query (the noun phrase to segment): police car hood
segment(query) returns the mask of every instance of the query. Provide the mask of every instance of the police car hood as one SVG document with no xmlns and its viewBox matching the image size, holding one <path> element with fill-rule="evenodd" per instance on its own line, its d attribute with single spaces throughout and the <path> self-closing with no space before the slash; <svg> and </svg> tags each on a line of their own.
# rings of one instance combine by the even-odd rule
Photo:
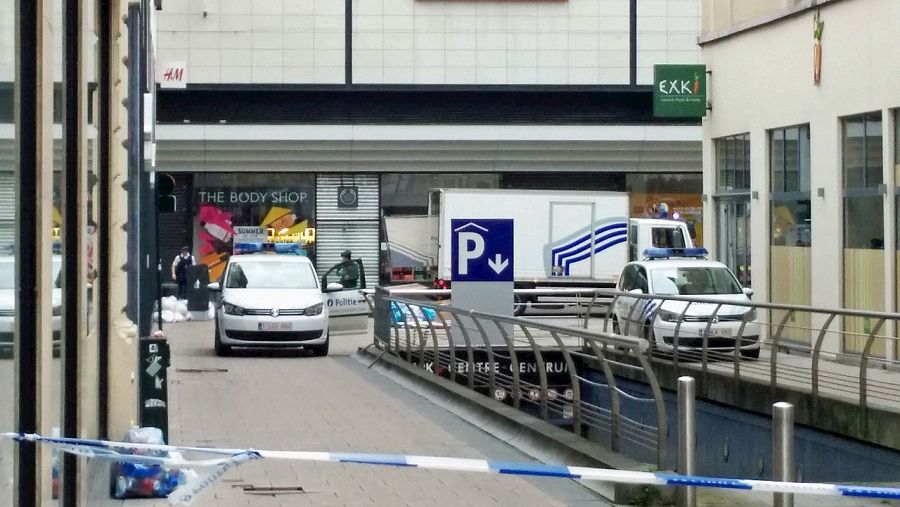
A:
<svg viewBox="0 0 900 507">
<path fill-rule="evenodd" d="M 306 308 L 315 304 L 323 302 L 323 295 L 319 289 L 227 289 L 222 300 L 246 309 L 297 309 Z"/>
<path fill-rule="evenodd" d="M 689 307 L 687 301 L 674 301 L 670 300 L 662 301 L 656 301 L 655 304 L 664 310 L 678 314 L 681 314 L 687 305 L 686 316 L 691 317 L 710 316 L 715 311 L 716 315 L 723 316 L 731 316 L 742 315 L 750 310 L 751 306 L 746 306 L 723 304 L 717 311 L 716 309 L 719 303 L 705 302 L 704 300 L 721 300 L 750 303 L 748 297 L 743 294 L 718 294 L 714 295 L 692 295 L 691 298 L 697 300 L 690 302 Z"/>
</svg>

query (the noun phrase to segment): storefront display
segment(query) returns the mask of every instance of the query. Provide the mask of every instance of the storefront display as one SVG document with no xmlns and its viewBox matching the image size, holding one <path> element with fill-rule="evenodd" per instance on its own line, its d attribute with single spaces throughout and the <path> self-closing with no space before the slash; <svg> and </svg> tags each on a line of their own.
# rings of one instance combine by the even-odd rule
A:
<svg viewBox="0 0 900 507">
<path fill-rule="evenodd" d="M 209 174 L 198 174 L 194 184 L 195 230 L 196 243 L 194 248 L 199 263 L 208 265 L 211 280 L 218 280 L 224 269 L 227 258 L 232 253 L 236 235 L 253 228 L 271 242 L 291 242 L 301 244 L 306 255 L 315 258 L 315 183 L 313 175 L 295 174 Z"/>
</svg>

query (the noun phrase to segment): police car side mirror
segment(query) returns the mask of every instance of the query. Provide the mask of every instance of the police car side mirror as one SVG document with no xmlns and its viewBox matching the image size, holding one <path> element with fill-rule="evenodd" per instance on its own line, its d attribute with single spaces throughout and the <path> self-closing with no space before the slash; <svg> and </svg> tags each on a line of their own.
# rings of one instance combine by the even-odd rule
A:
<svg viewBox="0 0 900 507">
<path fill-rule="evenodd" d="M 639 288 L 635 288 L 630 290 L 627 292 L 631 294 L 639 295 L 643 294 L 643 291 Z"/>
<path fill-rule="evenodd" d="M 335 282 L 333 282 L 328 284 L 323 292 L 329 293 L 330 292 L 336 292 L 344 290 L 344 286 L 342 284 Z"/>
<path fill-rule="evenodd" d="M 212 282 L 207 285 L 208 290 L 213 291 L 217 291 L 221 290 L 221 287 L 219 282 Z"/>
<path fill-rule="evenodd" d="M 752 288 L 750 288 L 746 287 L 742 289 L 743 293 L 749 298 L 752 297 L 752 296 L 754 292 Z"/>
</svg>

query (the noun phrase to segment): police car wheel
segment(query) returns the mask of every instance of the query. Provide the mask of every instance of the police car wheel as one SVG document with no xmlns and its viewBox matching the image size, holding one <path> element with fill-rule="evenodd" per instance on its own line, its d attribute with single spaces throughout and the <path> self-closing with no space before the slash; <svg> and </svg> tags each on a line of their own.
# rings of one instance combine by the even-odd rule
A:
<svg viewBox="0 0 900 507">
<path fill-rule="evenodd" d="M 324 344 L 313 347 L 312 348 L 313 355 L 316 357 L 324 357 L 328 355 L 330 339 L 328 336 Z"/>
<path fill-rule="evenodd" d="M 214 341 L 215 345 L 215 351 L 216 355 L 221 357 L 230 355 L 232 350 L 230 346 L 225 345 L 221 342 L 219 324 L 218 317 L 215 320 L 215 337 Z"/>
</svg>

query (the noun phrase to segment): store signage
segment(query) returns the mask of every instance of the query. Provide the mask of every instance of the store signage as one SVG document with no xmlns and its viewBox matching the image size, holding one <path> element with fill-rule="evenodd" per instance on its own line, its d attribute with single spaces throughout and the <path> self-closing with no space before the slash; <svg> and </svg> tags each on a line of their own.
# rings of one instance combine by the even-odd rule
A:
<svg viewBox="0 0 900 507">
<path fill-rule="evenodd" d="M 310 195 L 307 191 L 283 189 L 275 190 L 250 190 L 228 189 L 214 189 L 206 188 L 197 192 L 200 204 L 235 205 L 291 204 L 305 203 L 309 201 Z"/>
<path fill-rule="evenodd" d="M 359 195 L 357 186 L 340 186 L 337 191 L 338 201 L 338 208 L 358 208 L 358 197 Z"/>
<path fill-rule="evenodd" d="M 706 91 L 706 65 L 654 65 L 653 101 L 653 113 L 655 117 L 686 117 L 699 118 L 705 116 L 707 108 Z"/>
<path fill-rule="evenodd" d="M 158 73 L 160 85 L 161 88 L 186 88 L 187 80 L 187 74 L 186 67 L 184 62 L 165 62 L 160 68 L 160 72 Z"/>
</svg>

